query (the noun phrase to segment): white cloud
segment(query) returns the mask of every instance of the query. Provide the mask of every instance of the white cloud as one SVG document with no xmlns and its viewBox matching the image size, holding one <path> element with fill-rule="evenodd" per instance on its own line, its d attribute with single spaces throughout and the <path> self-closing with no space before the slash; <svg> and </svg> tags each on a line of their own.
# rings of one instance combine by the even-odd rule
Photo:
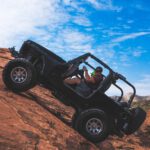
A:
<svg viewBox="0 0 150 150">
<path fill-rule="evenodd" d="M 86 12 L 86 10 L 83 6 L 82 8 L 81 5 L 82 3 L 77 1 L 71 0 L 62 0 L 65 6 L 68 6 L 70 8 L 66 8 L 70 11 L 74 11 L 75 10 L 80 13 L 82 13 Z"/>
<path fill-rule="evenodd" d="M 134 57 L 139 57 L 143 54 L 147 52 L 146 50 L 143 50 L 143 48 L 138 46 L 133 48 L 129 47 L 125 49 L 122 48 L 120 43 L 124 41 L 136 38 L 140 36 L 149 35 L 150 33 L 150 32 L 142 32 L 127 34 L 123 33 L 119 31 L 114 31 L 116 30 L 112 28 L 110 29 L 105 29 L 102 31 L 103 35 L 106 35 L 106 39 L 108 36 L 108 41 L 112 35 L 113 36 L 121 35 L 117 38 L 115 38 L 111 40 L 108 42 L 104 42 L 100 45 L 102 46 L 97 47 L 97 51 L 99 56 L 102 56 L 103 54 L 104 60 L 105 60 L 111 65 L 112 65 L 111 63 L 112 59 L 117 60 L 119 59 L 119 62 L 121 62 L 121 64 L 115 65 L 115 69 L 116 68 L 121 65 L 121 66 L 128 67 L 130 66 L 131 67 L 133 63 L 134 62 L 130 60 Z M 118 51 L 119 49 L 119 53 Z"/>
<path fill-rule="evenodd" d="M 60 1 L 52 0 L 46 0 L 42 1 L 36 0 L 7 0 L 4 1 L 0 0 L 1 5 L 0 14 L 0 21 L 1 19 L 0 28 L 0 47 L 4 47 L 17 46 L 17 50 L 24 41 L 31 38 L 37 42 L 49 48 L 53 46 L 52 48 L 60 48 L 59 52 L 60 51 L 64 51 L 64 47 L 72 48 L 77 50 L 82 49 L 79 51 L 88 51 L 88 50 L 92 52 L 91 43 L 92 42 L 91 37 L 77 31 L 68 27 L 68 33 L 66 29 L 67 27 L 67 23 L 72 20 L 78 25 L 87 26 L 91 26 L 91 21 L 81 12 L 85 10 L 80 7 L 80 3 L 68 0 L 64 0 L 63 5 Z M 68 6 L 75 11 L 80 13 L 71 16 L 69 10 L 64 6 Z"/>
<path fill-rule="evenodd" d="M 139 46 L 136 47 L 132 48 L 133 47 L 129 47 L 123 51 L 121 51 L 119 52 L 120 60 L 121 62 L 126 63 L 130 61 L 128 60 L 130 60 L 134 57 L 138 57 L 143 56 L 141 55 L 148 52 L 145 50 L 143 50 L 143 48 Z M 129 65 L 128 63 L 127 66 Z"/>
<path fill-rule="evenodd" d="M 70 5 L 75 4 L 74 2 L 73 4 L 71 0 L 63 0 L 64 4 L 66 5 Z"/>
<path fill-rule="evenodd" d="M 112 40 L 112 42 L 117 43 L 122 42 L 127 40 L 136 38 L 140 36 L 149 35 L 150 33 L 150 32 L 136 32 L 138 33 L 133 33 L 129 34 L 116 38 Z"/>
<path fill-rule="evenodd" d="M 73 18 L 73 22 L 79 25 L 87 27 L 91 26 L 92 24 L 88 18 L 84 16 L 77 16 Z"/>
<path fill-rule="evenodd" d="M 95 8 L 100 9 L 102 6 L 103 5 L 96 0 L 87 0 L 87 2 L 91 3 Z"/>
<path fill-rule="evenodd" d="M 113 44 L 107 43 L 103 44 L 102 45 L 97 47 L 97 52 L 99 52 L 99 55 L 104 57 L 107 61 L 108 58 L 109 60 L 113 58 L 115 54 L 114 46 L 116 46 L 116 43 L 115 45 L 112 43 Z"/>
<path fill-rule="evenodd" d="M 110 96 L 120 96 L 121 95 L 121 91 L 113 85 L 111 85 L 111 86 L 106 93 L 107 94 Z M 123 82 L 120 82 L 116 84 L 119 85 L 122 89 L 124 93 L 124 95 L 129 94 L 127 93 L 132 93 L 133 92 L 132 88 L 128 86 L 128 85 Z"/>
<path fill-rule="evenodd" d="M 129 60 L 129 56 L 125 53 L 123 54 L 121 54 L 120 57 L 120 61 L 124 63 L 125 63 Z"/>
<path fill-rule="evenodd" d="M 130 29 L 132 27 L 130 26 L 125 24 L 121 26 L 125 29 Z"/>
<path fill-rule="evenodd" d="M 136 94 L 138 95 L 145 96 L 149 96 L 150 94 L 150 89 L 149 91 L 150 87 L 150 76 L 149 74 L 147 75 L 142 76 L 142 79 L 137 81 L 138 82 L 133 83 L 134 87 L 135 85 L 136 90 Z M 125 94 L 130 93 L 134 92 L 133 91 L 130 87 L 122 82 L 123 83 L 119 84 L 122 89 L 124 90 Z M 107 92 L 108 95 L 119 95 L 120 93 L 119 89 L 118 91 L 113 85 Z"/>
<path fill-rule="evenodd" d="M 123 34 L 123 33 L 119 31 L 115 31 L 115 29 L 111 28 L 107 29 L 103 29 L 102 31 L 103 35 L 105 35 L 107 37 L 118 36 Z"/>
<path fill-rule="evenodd" d="M 77 31 L 79 30 L 71 29 L 64 29 L 63 31 L 59 31 L 57 34 L 56 38 L 51 39 L 49 43 L 48 47 L 51 47 L 55 52 L 60 54 L 59 52 L 60 50 L 66 53 L 70 53 L 71 51 L 71 58 L 78 56 L 81 54 L 86 53 L 84 52 L 89 52 L 93 53 L 94 52 L 92 48 L 92 45 L 93 37 L 89 35 L 87 35 L 84 33 Z M 68 59 L 67 57 L 66 59 Z M 57 44 L 58 43 L 60 44 Z"/>
<path fill-rule="evenodd" d="M 51 0 L 40 1 L 39 3 L 39 0 L 30 0 L 32 1 L 26 0 L 16 0 L 12 1 L 10 0 L 6 0 L 4 1 L 0 0 L 1 5 L 0 14 L 0 21 L 1 19 L 0 28 L 0 46 L 3 47 L 7 47 L 15 44 L 17 46 L 25 40 L 31 37 L 35 37 L 40 39 L 47 37 L 47 35 L 51 35 L 51 31 L 52 32 L 58 28 L 63 24 L 67 22 L 70 18 L 69 14 L 62 9 L 59 5 L 59 1 Z M 49 29 L 49 31 L 45 30 L 43 26 L 47 26 Z"/>
<path fill-rule="evenodd" d="M 135 87 L 137 88 L 137 94 L 140 95 L 145 96 L 146 95 L 150 95 L 150 75 L 148 74 L 146 75 L 144 75 L 142 79 L 136 82 L 138 83 L 135 83 Z"/>
<path fill-rule="evenodd" d="M 147 52 L 147 51 L 139 49 L 138 49 L 134 51 L 133 52 L 133 56 L 136 57 L 140 57 L 142 54 Z"/>
<path fill-rule="evenodd" d="M 65 37 L 63 37 L 65 42 L 68 43 L 75 44 L 79 43 L 83 44 L 88 42 L 92 40 L 93 40 L 91 36 L 87 35 L 84 34 L 76 30 L 69 30 L 67 29 L 63 31 L 63 36 Z"/>
<path fill-rule="evenodd" d="M 95 8 L 99 10 L 104 10 L 117 11 L 118 12 L 122 10 L 122 8 L 120 7 L 115 6 L 112 4 L 112 0 L 85 0 L 88 2 Z"/>
</svg>

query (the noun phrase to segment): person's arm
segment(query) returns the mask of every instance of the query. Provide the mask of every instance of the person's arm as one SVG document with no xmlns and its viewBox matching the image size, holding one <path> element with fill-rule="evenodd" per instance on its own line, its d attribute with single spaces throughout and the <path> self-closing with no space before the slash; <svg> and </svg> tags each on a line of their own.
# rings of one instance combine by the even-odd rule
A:
<svg viewBox="0 0 150 150">
<path fill-rule="evenodd" d="M 71 84 L 69 85 L 78 84 L 82 81 L 78 78 L 68 78 L 64 80 L 64 83 Z"/>
<path fill-rule="evenodd" d="M 88 72 L 87 68 L 86 68 L 84 65 L 83 70 L 85 74 L 85 80 L 88 82 L 95 83 L 94 78 L 89 75 Z"/>
</svg>

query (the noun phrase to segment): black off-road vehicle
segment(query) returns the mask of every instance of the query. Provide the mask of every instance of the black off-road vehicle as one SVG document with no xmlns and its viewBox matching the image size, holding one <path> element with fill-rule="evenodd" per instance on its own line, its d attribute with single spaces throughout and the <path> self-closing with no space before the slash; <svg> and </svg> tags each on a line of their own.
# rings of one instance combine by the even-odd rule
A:
<svg viewBox="0 0 150 150">
<path fill-rule="evenodd" d="M 15 48 L 10 48 L 10 50 L 15 59 L 11 60 L 5 67 L 3 71 L 3 80 L 7 87 L 11 90 L 15 92 L 22 92 L 34 87 L 37 83 L 51 90 L 58 100 L 62 101 L 65 105 L 72 106 L 76 110 L 74 115 L 72 119 L 72 127 L 76 130 L 81 134 L 88 139 L 93 142 L 98 142 L 103 140 L 110 134 L 115 134 L 119 136 L 128 135 L 134 133 L 141 125 L 144 121 L 146 117 L 145 111 L 138 107 L 132 109 L 131 104 L 135 95 L 136 91 L 133 85 L 127 81 L 125 77 L 120 74 L 113 71 L 109 66 L 99 59 L 91 54 L 87 53 L 74 59 L 67 62 L 49 50 L 32 41 L 29 40 L 24 42 L 19 52 L 15 51 Z M 72 78 L 77 77 L 84 81 L 84 74 L 82 69 L 79 69 L 84 65 L 88 68 L 89 72 L 95 69 L 96 66 L 100 66 L 104 68 L 103 74 L 104 78 L 102 82 L 96 87 L 89 87 L 91 90 L 86 93 L 84 87 L 81 87 L 79 92 L 78 85 L 70 85 L 65 83 L 64 79 L 68 78 Z M 122 100 L 123 94 L 122 88 L 117 85 L 117 80 L 121 80 L 128 85 L 133 89 L 133 93 L 127 102 Z M 106 95 L 106 91 L 110 88 L 111 85 L 113 85 L 121 91 L 121 95 L 118 99 L 114 99 Z"/>
</svg>

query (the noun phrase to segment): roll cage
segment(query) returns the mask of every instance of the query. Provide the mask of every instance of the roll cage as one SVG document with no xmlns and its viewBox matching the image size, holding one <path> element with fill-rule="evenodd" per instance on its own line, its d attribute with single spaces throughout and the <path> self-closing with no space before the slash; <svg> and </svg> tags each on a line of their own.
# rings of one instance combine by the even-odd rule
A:
<svg viewBox="0 0 150 150">
<path fill-rule="evenodd" d="M 74 59 L 67 62 L 69 64 L 77 62 L 77 61 L 80 62 L 78 65 L 81 63 L 83 63 L 90 67 L 91 69 L 95 70 L 95 68 L 85 60 L 89 57 L 90 57 L 100 64 L 102 66 L 109 71 L 108 75 L 107 76 L 103 76 L 105 77 L 103 81 L 99 84 L 98 88 L 91 93 L 88 97 L 85 98 L 88 99 L 93 96 L 96 92 L 100 92 L 105 93 L 111 85 L 112 84 L 119 90 L 121 94 L 120 95 L 118 99 L 117 100 L 118 102 L 122 100 L 124 93 L 123 89 L 116 83 L 117 80 L 121 80 L 126 84 L 132 88 L 133 92 L 129 98 L 128 101 L 128 106 L 130 107 L 136 93 L 136 90 L 134 86 L 129 82 L 127 80 L 124 76 L 118 73 L 113 71 L 108 65 L 93 55 L 89 53 L 87 53 Z"/>
</svg>

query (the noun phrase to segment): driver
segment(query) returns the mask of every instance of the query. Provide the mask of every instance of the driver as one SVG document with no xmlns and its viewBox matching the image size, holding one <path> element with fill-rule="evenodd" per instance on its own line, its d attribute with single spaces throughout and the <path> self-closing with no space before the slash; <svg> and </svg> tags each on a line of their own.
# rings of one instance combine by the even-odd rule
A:
<svg viewBox="0 0 150 150">
<path fill-rule="evenodd" d="M 103 79 L 102 71 L 103 71 L 102 67 L 98 66 L 100 67 L 97 67 L 91 75 L 92 76 L 90 76 L 86 67 L 84 65 L 83 69 L 85 77 L 83 78 L 85 79 L 76 78 L 78 77 L 72 78 L 68 78 L 63 81 L 66 83 L 72 85 L 79 85 L 76 88 L 77 91 L 85 95 L 89 95 L 92 91 L 91 92 L 91 88 L 92 90 L 97 88 L 97 87 Z M 86 90 L 86 92 L 82 91 L 85 90 Z"/>
</svg>

